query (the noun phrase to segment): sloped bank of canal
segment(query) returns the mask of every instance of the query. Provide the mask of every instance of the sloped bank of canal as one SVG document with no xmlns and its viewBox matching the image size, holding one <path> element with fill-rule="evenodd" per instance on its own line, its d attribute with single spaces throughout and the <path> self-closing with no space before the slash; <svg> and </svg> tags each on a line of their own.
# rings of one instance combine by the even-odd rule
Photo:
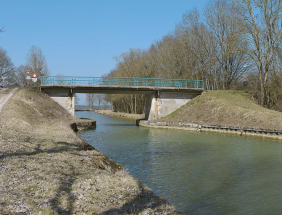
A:
<svg viewBox="0 0 282 215">
<path fill-rule="evenodd" d="M 86 143 L 73 132 L 69 125 L 77 120 L 69 115 L 65 110 L 46 95 L 31 89 L 22 88 L 17 91 L 4 106 L 0 114 L 0 214 L 114 214 L 172 214 L 177 212 L 172 206 L 168 205 L 166 200 L 158 197 L 148 188 L 124 171 L 118 165 L 103 154 L 96 150 L 85 150 Z"/>
</svg>

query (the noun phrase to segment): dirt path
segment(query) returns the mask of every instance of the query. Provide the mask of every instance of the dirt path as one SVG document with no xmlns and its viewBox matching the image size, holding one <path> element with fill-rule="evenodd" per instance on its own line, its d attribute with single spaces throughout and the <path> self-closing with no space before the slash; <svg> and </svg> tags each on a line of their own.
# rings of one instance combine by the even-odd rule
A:
<svg viewBox="0 0 282 215">
<path fill-rule="evenodd" d="M 10 98 L 18 89 L 19 88 L 15 88 L 13 89 L 8 93 L 4 95 L 3 94 L 0 98 L 0 111 L 1 111 L 6 102 L 10 99 Z M 0 94 L 2 94 L 7 91 L 5 89 L 4 91 L 0 91 Z"/>
</svg>

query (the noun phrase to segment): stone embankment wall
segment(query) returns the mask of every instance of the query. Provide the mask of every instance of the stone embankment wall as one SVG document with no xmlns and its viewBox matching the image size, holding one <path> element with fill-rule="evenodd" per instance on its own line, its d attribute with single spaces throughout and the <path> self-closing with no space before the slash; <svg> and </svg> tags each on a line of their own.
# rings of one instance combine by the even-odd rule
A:
<svg viewBox="0 0 282 215">
<path fill-rule="evenodd" d="M 185 130 L 199 131 L 199 132 L 203 131 L 214 132 L 224 133 L 235 134 L 243 136 L 254 136 L 265 137 L 269 138 L 280 139 L 282 140 L 282 131 L 278 130 L 261 130 L 250 128 L 231 127 L 225 126 L 224 126 L 202 125 L 190 123 L 170 122 L 145 121 L 141 120 L 138 124 L 141 126 L 147 127 L 164 128 L 184 129 Z"/>
<path fill-rule="evenodd" d="M 82 118 L 80 119 L 79 119 L 75 122 L 71 124 L 71 128 L 75 131 L 77 132 L 78 131 L 82 131 L 94 129 L 96 128 L 96 121 L 91 119 Z"/>
</svg>

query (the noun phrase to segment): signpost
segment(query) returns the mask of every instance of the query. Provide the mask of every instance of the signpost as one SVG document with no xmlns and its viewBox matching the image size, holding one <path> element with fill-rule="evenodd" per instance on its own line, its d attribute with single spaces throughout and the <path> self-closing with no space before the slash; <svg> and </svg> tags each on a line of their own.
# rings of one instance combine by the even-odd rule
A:
<svg viewBox="0 0 282 215">
<path fill-rule="evenodd" d="M 33 73 L 30 78 L 31 71 L 30 70 L 26 70 L 25 72 L 27 75 L 26 79 L 28 80 L 28 86 L 29 84 L 29 80 L 32 80 L 34 82 L 33 86 L 34 85 L 35 88 L 35 83 L 38 79 L 37 77 L 38 77 L 36 73 Z"/>
<path fill-rule="evenodd" d="M 35 82 L 37 81 L 37 75 L 38 74 L 34 73 L 32 74 L 32 78 L 31 78 L 34 83 L 34 84 L 33 84 L 35 88 Z"/>
<path fill-rule="evenodd" d="M 33 73 L 32 77 L 32 81 L 35 82 L 37 81 L 37 74 L 35 73 Z"/>
<path fill-rule="evenodd" d="M 30 85 L 30 81 L 29 80 L 31 79 L 30 74 L 31 71 L 29 70 L 25 70 L 25 71 L 27 75 L 26 77 L 28 86 Z"/>
</svg>

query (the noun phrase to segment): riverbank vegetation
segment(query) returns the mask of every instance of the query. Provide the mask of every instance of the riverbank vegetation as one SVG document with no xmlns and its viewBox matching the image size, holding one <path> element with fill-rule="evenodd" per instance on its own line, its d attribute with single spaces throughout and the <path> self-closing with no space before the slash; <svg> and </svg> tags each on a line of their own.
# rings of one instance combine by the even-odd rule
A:
<svg viewBox="0 0 282 215">
<path fill-rule="evenodd" d="M 186 122 L 204 125 L 209 125 L 233 127 L 258 129 L 275 130 L 282 130 L 282 113 L 262 107 L 255 103 L 250 94 L 242 91 L 231 91 L 212 91 L 206 92 L 197 97 L 168 116 L 161 119 L 160 121 L 173 122 Z"/>
<path fill-rule="evenodd" d="M 147 187 L 138 182 L 117 164 L 98 151 L 91 147 L 86 147 L 93 150 L 85 150 L 85 142 L 78 137 L 70 128 L 70 124 L 76 121 L 68 112 L 46 95 L 37 91 L 26 88 L 20 88 L 6 104 L 0 114 L 0 214 L 127 214 L 173 214 L 177 212 L 163 199 L 158 197 Z"/>
<path fill-rule="evenodd" d="M 0 46 L 0 87 L 6 87 L 4 88 L 15 87 L 25 87 L 35 85 L 40 87 L 40 77 L 49 74 L 49 71 L 45 57 L 42 50 L 36 46 L 32 46 L 29 51 L 27 55 L 27 60 L 25 64 L 18 67 L 15 67 L 12 60 L 9 56 L 7 51 Z M 32 82 L 31 77 L 29 80 L 25 78 L 29 75 L 25 72 L 29 70 L 29 74 L 30 78 L 35 72 L 38 78 L 36 84 Z"/>
<path fill-rule="evenodd" d="M 282 97 L 282 72 L 281 68 L 282 32 L 281 24 L 282 20 L 282 2 L 277 0 L 210 0 L 202 12 L 195 9 L 184 14 L 181 22 L 177 24 L 174 31 L 166 35 L 160 40 L 152 44 L 147 50 L 131 49 L 116 58 L 117 62 L 116 68 L 110 72 L 108 76 L 123 77 L 160 78 L 177 79 L 199 79 L 204 80 L 206 90 L 226 90 L 233 89 L 249 91 L 257 103 L 265 107 L 281 111 Z M 144 113 L 144 96 L 134 96 L 130 95 L 118 96 L 113 95 L 108 101 L 112 102 L 114 109 L 121 112 L 138 113 Z"/>
</svg>

